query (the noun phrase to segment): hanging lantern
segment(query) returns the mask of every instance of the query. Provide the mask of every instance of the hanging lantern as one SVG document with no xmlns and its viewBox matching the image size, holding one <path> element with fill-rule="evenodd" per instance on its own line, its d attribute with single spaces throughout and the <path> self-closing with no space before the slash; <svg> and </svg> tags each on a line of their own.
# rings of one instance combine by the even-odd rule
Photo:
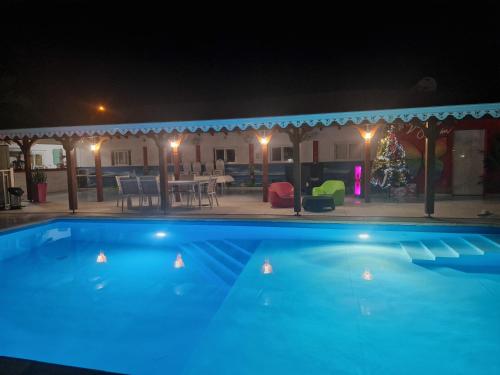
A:
<svg viewBox="0 0 500 375">
<path fill-rule="evenodd" d="M 97 257 L 96 262 L 99 263 L 105 263 L 107 262 L 107 258 L 103 251 L 100 251 L 99 255 Z"/>
<path fill-rule="evenodd" d="M 265 259 L 265 260 L 262 266 L 261 271 L 264 274 L 271 274 L 273 271 L 272 265 L 270 263 L 268 259 Z"/>
<path fill-rule="evenodd" d="M 180 253 L 178 253 L 175 261 L 174 262 L 174 268 L 178 269 L 186 267 L 185 266 L 182 257 Z"/>
</svg>

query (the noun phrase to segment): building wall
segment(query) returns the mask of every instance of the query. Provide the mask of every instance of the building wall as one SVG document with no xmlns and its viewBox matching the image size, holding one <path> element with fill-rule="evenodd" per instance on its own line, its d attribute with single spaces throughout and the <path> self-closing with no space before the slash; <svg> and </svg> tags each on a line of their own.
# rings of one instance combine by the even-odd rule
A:
<svg viewBox="0 0 500 375">
<path fill-rule="evenodd" d="M 31 148 L 32 159 L 32 163 L 36 162 L 35 161 L 35 155 L 41 155 L 42 166 L 38 166 L 34 165 L 33 167 L 48 169 L 54 169 L 60 167 L 54 163 L 53 150 L 61 150 L 62 154 L 65 155 L 62 145 L 58 144 L 35 143 Z M 19 146 L 14 143 L 9 146 L 10 153 L 21 153 Z M 9 161 L 13 162 L 17 157 L 11 156 Z"/>
<path fill-rule="evenodd" d="M 200 143 L 202 164 L 214 161 L 214 148 L 233 148 L 236 152 L 236 159 L 235 164 L 249 164 L 249 142 L 254 143 L 254 159 L 256 164 L 262 163 L 262 157 L 261 148 L 255 137 L 247 133 L 244 134 L 234 132 L 225 134 L 221 133 L 194 135 L 188 135 L 179 148 L 183 162 L 194 162 L 196 158 L 196 143 Z M 313 141 L 317 140 L 319 144 L 319 162 L 334 161 L 333 150 L 335 144 L 358 144 L 361 148 L 364 142 L 356 129 L 352 127 L 341 128 L 333 127 L 314 131 L 311 139 L 301 143 L 301 162 L 308 163 L 313 162 Z M 147 147 L 148 153 L 148 164 L 155 167 L 159 164 L 157 147 L 153 140 L 146 137 L 131 137 L 127 138 L 114 138 L 104 143 L 101 147 L 101 161 L 103 167 L 111 166 L 111 150 L 131 150 L 131 166 L 143 166 L 143 147 Z M 94 167 L 94 156 L 90 148 L 91 142 L 85 142 L 77 145 L 77 161 L 78 167 Z M 271 152 L 272 147 L 287 146 L 292 146 L 287 134 L 276 132 L 272 136 L 268 147 Z M 372 144 L 372 153 L 375 154 L 376 140 Z"/>
<path fill-rule="evenodd" d="M 47 178 L 47 189 L 48 193 L 64 192 L 67 191 L 67 170 L 46 170 Z M 27 190 L 26 187 L 26 176 L 24 171 L 14 172 L 14 186 L 20 187 L 24 190 L 26 195 Z"/>
</svg>

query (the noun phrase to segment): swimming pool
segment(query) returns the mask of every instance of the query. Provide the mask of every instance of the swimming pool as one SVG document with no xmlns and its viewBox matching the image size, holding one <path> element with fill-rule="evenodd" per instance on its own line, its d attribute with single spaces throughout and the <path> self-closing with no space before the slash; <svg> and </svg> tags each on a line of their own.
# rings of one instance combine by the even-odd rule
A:
<svg viewBox="0 0 500 375">
<path fill-rule="evenodd" d="M 487 227 L 390 225 L 326 224 L 271 222 L 64 219 L 4 232 L 0 236 L 0 355 L 117 372 L 139 374 L 330 374 L 500 374 L 500 229 Z"/>
</svg>

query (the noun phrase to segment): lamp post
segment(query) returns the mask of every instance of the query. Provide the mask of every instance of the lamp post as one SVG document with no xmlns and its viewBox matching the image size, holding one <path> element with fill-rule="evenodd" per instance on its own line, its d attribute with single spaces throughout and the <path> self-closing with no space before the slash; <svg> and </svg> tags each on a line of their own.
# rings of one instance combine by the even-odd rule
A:
<svg viewBox="0 0 500 375">
<path fill-rule="evenodd" d="M 370 148 L 371 140 L 373 136 L 373 132 L 368 130 L 362 135 L 365 141 L 364 148 L 365 152 L 364 163 L 365 166 L 364 171 L 364 184 L 365 202 L 368 203 L 370 202 L 370 185 L 369 181 L 370 177 Z"/>
<path fill-rule="evenodd" d="M 174 139 L 170 141 L 170 146 L 172 150 L 172 159 L 174 166 L 174 174 L 175 180 L 179 180 L 180 176 L 179 154 L 178 152 L 180 144 L 180 140 Z"/>
<path fill-rule="evenodd" d="M 262 147 L 262 186 L 263 198 L 263 202 L 268 202 L 268 187 L 269 183 L 268 170 L 269 165 L 268 154 L 268 145 L 270 140 L 270 136 L 264 136 L 259 136 L 258 139 Z"/>
<path fill-rule="evenodd" d="M 98 140 L 96 143 L 93 139 L 90 148 L 94 155 L 95 166 L 96 184 L 96 190 L 97 202 L 101 202 L 104 200 L 103 195 L 103 177 L 102 172 L 101 155 L 100 151 L 102 143 L 107 140 L 105 138 L 98 138 Z"/>
</svg>

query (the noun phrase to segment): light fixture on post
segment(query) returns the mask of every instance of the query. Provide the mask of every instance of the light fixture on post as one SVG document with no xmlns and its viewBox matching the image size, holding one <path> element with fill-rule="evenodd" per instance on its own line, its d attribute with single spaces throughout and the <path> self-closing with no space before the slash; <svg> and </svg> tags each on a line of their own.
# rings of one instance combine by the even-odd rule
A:
<svg viewBox="0 0 500 375">
<path fill-rule="evenodd" d="M 94 152 L 98 149 L 98 145 L 95 140 L 95 137 L 91 137 L 91 140 L 90 149 L 93 153 Z"/>
<path fill-rule="evenodd" d="M 258 140 L 261 145 L 262 149 L 262 180 L 263 198 L 263 202 L 268 202 L 268 191 L 269 179 L 268 175 L 269 175 L 268 171 L 269 167 L 268 152 L 268 145 L 271 139 L 271 136 L 266 134 L 265 130 L 261 135 L 257 135 Z"/>
<path fill-rule="evenodd" d="M 378 129 L 379 125 L 375 125 L 374 127 L 370 128 L 368 124 L 367 124 L 365 129 L 358 127 L 357 128 L 365 142 L 364 143 L 364 194 L 366 203 L 370 202 L 370 184 L 369 180 L 370 180 L 371 169 L 370 167 L 371 141 L 375 135 Z"/>
<path fill-rule="evenodd" d="M 174 138 L 170 140 L 170 146 L 172 150 L 172 159 L 174 166 L 174 175 L 176 180 L 179 180 L 180 176 L 179 154 L 179 147 L 181 142 L 178 138 Z"/>
<path fill-rule="evenodd" d="M 103 105 L 101 104 L 97 106 L 97 111 L 101 113 L 107 112 L 106 111 L 106 107 Z"/>
</svg>

